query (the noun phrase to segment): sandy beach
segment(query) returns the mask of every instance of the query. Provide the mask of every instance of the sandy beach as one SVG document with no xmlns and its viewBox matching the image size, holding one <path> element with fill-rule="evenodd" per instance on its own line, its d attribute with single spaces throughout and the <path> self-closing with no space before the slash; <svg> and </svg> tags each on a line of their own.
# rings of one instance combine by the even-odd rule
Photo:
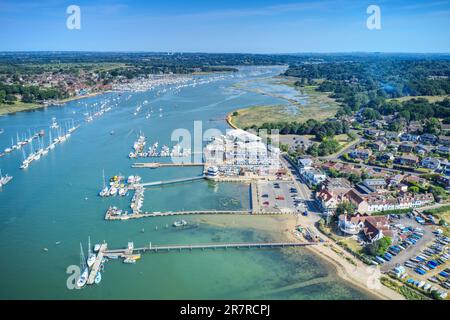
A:
<svg viewBox="0 0 450 320">
<path fill-rule="evenodd" d="M 299 239 L 294 233 L 295 226 L 299 224 L 303 226 L 307 226 L 314 229 L 325 241 L 326 245 L 322 244 L 305 247 L 305 249 L 316 255 L 318 259 L 322 259 L 332 266 L 332 268 L 338 277 L 346 281 L 356 288 L 365 292 L 376 299 L 389 300 L 404 300 L 405 298 L 398 293 L 386 287 L 379 282 L 380 272 L 374 272 L 375 268 L 366 265 L 342 249 L 315 229 L 312 219 L 301 216 L 297 217 L 290 215 L 285 215 L 281 216 L 218 216 L 207 219 L 203 218 L 198 222 L 224 227 L 230 227 L 251 228 L 267 232 L 276 240 L 286 240 L 291 242 L 306 241 L 303 239 Z M 332 246 L 346 257 L 351 258 L 356 264 L 356 266 L 351 263 L 331 249 Z"/>
</svg>

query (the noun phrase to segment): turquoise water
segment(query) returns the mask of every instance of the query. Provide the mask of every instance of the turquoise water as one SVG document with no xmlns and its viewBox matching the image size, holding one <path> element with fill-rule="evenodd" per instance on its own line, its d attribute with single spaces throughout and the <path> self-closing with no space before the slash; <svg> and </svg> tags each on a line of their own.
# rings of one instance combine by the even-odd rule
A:
<svg viewBox="0 0 450 320">
<path fill-rule="evenodd" d="M 11 136 L 30 130 L 48 129 L 53 116 L 61 124 L 72 119 L 82 126 L 64 143 L 59 145 L 45 157 L 32 163 L 25 172 L 18 168 L 22 158 L 21 152 L 15 152 L 0 159 L 0 169 L 15 177 L 0 193 L 0 249 L 2 253 L 0 268 L 0 298 L 110 299 L 201 299 L 260 298 L 283 299 L 354 299 L 368 297 L 335 277 L 329 266 L 314 256 L 301 249 L 285 250 L 239 250 L 154 254 L 145 255 L 136 265 L 126 265 L 117 260 L 108 262 L 100 285 L 88 287 L 81 290 L 69 290 L 66 286 L 66 267 L 79 264 L 79 244 L 82 240 L 85 250 L 88 236 L 95 242 L 106 240 L 111 248 L 124 247 L 128 241 L 134 241 L 136 245 L 158 244 L 269 240 L 274 236 L 271 232 L 249 227 L 252 222 L 235 220 L 232 226 L 225 226 L 215 217 L 189 217 L 195 228 L 180 230 L 169 227 L 175 219 L 170 217 L 153 218 L 130 221 L 103 221 L 105 209 L 112 204 L 128 209 L 130 197 L 102 199 L 96 195 L 102 186 L 102 169 L 106 176 L 140 174 L 145 182 L 195 176 L 201 174 L 200 168 L 133 169 L 127 155 L 140 129 L 148 136 L 148 143 L 171 144 L 171 132 L 178 127 L 193 131 L 193 120 L 202 120 L 203 129 L 211 128 L 226 129 L 225 115 L 232 110 L 256 104 L 283 104 L 283 100 L 255 93 L 240 91 L 232 87 L 235 82 L 280 74 L 280 67 L 260 68 L 247 67 L 238 73 L 210 83 L 184 88 L 178 94 L 171 90 L 158 94 L 155 90 L 139 93 L 123 94 L 117 107 L 90 123 L 85 123 L 83 113 L 92 110 L 92 105 L 108 97 L 118 97 L 115 93 L 67 103 L 64 107 L 54 107 L 0 117 L 0 125 L 5 131 L 0 137 L 0 150 L 10 146 Z M 144 209 L 156 211 L 191 209 L 243 209 L 249 206 L 247 186 L 229 183 L 218 184 L 198 181 L 177 185 L 151 188 L 145 192 Z M 149 120 L 145 118 L 146 108 L 151 106 L 156 110 L 163 108 L 162 117 L 156 111 Z M 149 101 L 138 116 L 132 115 L 137 105 L 145 100 Z"/>
</svg>

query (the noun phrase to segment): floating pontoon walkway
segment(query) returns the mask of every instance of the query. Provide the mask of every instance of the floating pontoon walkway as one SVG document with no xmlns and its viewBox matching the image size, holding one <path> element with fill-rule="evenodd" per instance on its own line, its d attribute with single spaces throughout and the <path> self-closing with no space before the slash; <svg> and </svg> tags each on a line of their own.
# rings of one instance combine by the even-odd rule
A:
<svg viewBox="0 0 450 320">
<path fill-rule="evenodd" d="M 87 284 L 92 284 L 95 282 L 95 278 L 97 274 L 99 271 L 102 261 L 103 257 L 104 257 L 104 253 L 107 247 L 107 245 L 108 244 L 105 243 L 101 244 L 100 248 L 96 256 L 96 259 L 92 267 L 88 277 Z"/>
</svg>

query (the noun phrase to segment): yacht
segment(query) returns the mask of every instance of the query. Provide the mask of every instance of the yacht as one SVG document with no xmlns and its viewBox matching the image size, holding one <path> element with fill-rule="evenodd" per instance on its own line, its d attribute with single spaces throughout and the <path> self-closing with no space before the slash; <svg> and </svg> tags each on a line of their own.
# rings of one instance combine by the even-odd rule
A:
<svg viewBox="0 0 450 320">
<path fill-rule="evenodd" d="M 50 128 L 55 129 L 59 128 L 59 126 L 57 122 L 56 123 L 56 118 L 54 117 L 52 117 L 52 123 L 50 127 Z"/>
<path fill-rule="evenodd" d="M 173 224 L 174 227 L 181 227 L 187 225 L 187 221 L 183 220 L 178 220 L 180 221 L 175 221 Z"/>
<path fill-rule="evenodd" d="M 118 190 L 117 189 L 117 188 L 113 186 L 113 187 L 110 188 L 110 195 L 112 196 L 116 195 Z"/>
<path fill-rule="evenodd" d="M 136 262 L 136 260 L 135 259 L 127 258 L 122 262 L 129 264 L 135 264 Z"/>
<path fill-rule="evenodd" d="M 102 278 L 101 276 L 101 272 L 97 272 L 96 276 L 94 280 L 95 284 L 99 284 L 100 283 Z"/>
<path fill-rule="evenodd" d="M 99 244 L 95 244 L 94 247 L 94 252 L 98 252 L 100 249 L 101 245 Z"/>
<path fill-rule="evenodd" d="M 89 268 L 91 268 L 95 262 L 96 258 L 96 254 L 91 251 L 91 247 L 90 236 L 88 239 L 88 255 L 87 264 Z"/>
<path fill-rule="evenodd" d="M 3 177 L 2 172 L 1 174 L 1 169 L 0 171 L 0 186 L 1 186 L 5 185 L 11 181 L 13 177 L 8 175 L 7 173 L 6 176 Z"/>
<path fill-rule="evenodd" d="M 85 264 L 84 254 L 83 251 L 82 245 L 80 242 L 80 264 L 81 270 L 83 270 L 78 280 L 77 281 L 77 286 L 78 288 L 82 288 L 86 283 L 88 278 L 89 272 L 89 271 Z"/>
</svg>

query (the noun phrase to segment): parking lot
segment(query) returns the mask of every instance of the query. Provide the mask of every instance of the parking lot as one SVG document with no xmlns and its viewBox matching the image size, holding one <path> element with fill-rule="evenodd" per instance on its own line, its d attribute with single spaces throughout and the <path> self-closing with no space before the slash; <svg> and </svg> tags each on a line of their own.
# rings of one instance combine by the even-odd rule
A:
<svg viewBox="0 0 450 320">
<path fill-rule="evenodd" d="M 413 219 L 402 215 L 400 219 L 391 219 L 392 227 L 394 229 L 397 231 L 399 235 L 396 240 L 394 244 L 401 243 L 402 239 L 399 237 L 405 238 L 405 234 L 401 235 L 401 229 L 410 228 L 414 229 L 418 228 L 423 230 L 423 236 L 413 245 L 408 246 L 405 250 L 401 251 L 398 255 L 393 257 L 392 260 L 382 265 L 382 271 L 389 271 L 398 264 L 402 265 L 411 258 L 417 256 L 425 246 L 433 241 L 435 237 L 432 232 L 433 231 L 430 226 L 422 225 L 417 222 Z"/>
<path fill-rule="evenodd" d="M 283 181 L 262 181 L 258 183 L 260 209 L 262 213 L 277 212 L 301 212 L 305 211 L 305 205 L 298 192 L 298 191 L 293 182 Z"/>
</svg>

